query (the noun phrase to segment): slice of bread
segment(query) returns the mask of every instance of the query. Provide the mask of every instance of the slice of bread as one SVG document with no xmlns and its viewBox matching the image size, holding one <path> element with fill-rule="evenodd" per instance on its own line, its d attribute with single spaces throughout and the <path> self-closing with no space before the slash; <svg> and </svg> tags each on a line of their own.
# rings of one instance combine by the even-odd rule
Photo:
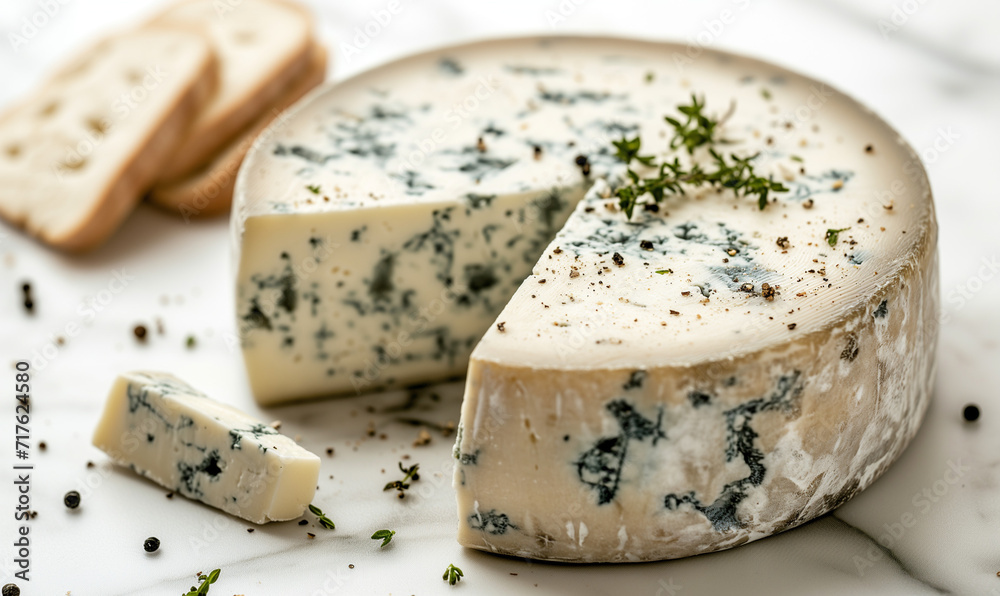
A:
<svg viewBox="0 0 1000 596">
<path fill-rule="evenodd" d="M 118 227 L 158 177 L 160 164 L 174 154 L 187 129 L 212 97 L 217 83 L 217 64 L 211 44 L 197 31 L 178 28 L 157 28 L 112 35 L 80 53 L 33 93 L 0 117 L 0 216 L 49 244 L 68 251 L 86 250 L 100 244 Z"/>
<path fill-rule="evenodd" d="M 220 85 L 215 97 L 193 124 L 187 136 L 172 158 L 163 165 L 159 180 L 163 182 L 175 181 L 189 175 L 204 165 L 263 111 L 283 94 L 286 86 L 306 68 L 313 39 L 311 18 L 304 8 L 283 0 L 242 0 L 234 5 L 216 0 L 182 0 L 153 19 L 151 25 L 176 24 L 200 28 L 213 43 L 220 62 Z"/>
<path fill-rule="evenodd" d="M 287 86 L 284 95 L 261 114 L 256 121 L 228 145 L 211 161 L 197 172 L 174 183 L 154 186 L 149 199 L 158 206 L 187 220 L 194 217 L 209 217 L 229 212 L 236 175 L 244 157 L 258 135 L 288 107 L 325 80 L 327 68 L 327 51 L 320 44 L 314 44 L 310 51 L 310 58 L 306 70 Z"/>
</svg>

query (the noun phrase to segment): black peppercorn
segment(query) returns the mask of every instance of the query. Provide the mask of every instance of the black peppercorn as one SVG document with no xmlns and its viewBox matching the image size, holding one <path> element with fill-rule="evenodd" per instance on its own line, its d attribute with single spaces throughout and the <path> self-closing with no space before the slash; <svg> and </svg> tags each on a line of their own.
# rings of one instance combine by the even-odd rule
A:
<svg viewBox="0 0 1000 596">
<path fill-rule="evenodd" d="M 143 325 L 135 325 L 133 332 L 137 340 L 144 342 L 147 335 L 147 328 Z"/>
<path fill-rule="evenodd" d="M 71 509 L 75 509 L 79 507 L 81 500 L 81 496 L 79 492 L 75 491 L 70 491 L 64 495 L 64 502 L 65 506 Z"/>
<path fill-rule="evenodd" d="M 23 304 L 26 311 L 30 314 L 32 314 L 34 310 L 34 303 L 32 293 L 32 287 L 29 281 L 22 284 Z"/>
<path fill-rule="evenodd" d="M 149 537 L 144 541 L 143 546 L 144 550 L 149 553 L 156 552 L 159 548 L 160 544 L 160 540 L 155 537 Z"/>
<path fill-rule="evenodd" d="M 18 586 L 14 584 L 10 583 L 3 586 L 2 591 L 2 596 L 20 596 L 20 590 Z"/>
<path fill-rule="evenodd" d="M 978 407 L 974 404 L 969 404 L 965 406 L 963 411 L 963 415 L 966 421 L 971 422 L 978 420 L 980 415 L 980 411 Z"/>
</svg>

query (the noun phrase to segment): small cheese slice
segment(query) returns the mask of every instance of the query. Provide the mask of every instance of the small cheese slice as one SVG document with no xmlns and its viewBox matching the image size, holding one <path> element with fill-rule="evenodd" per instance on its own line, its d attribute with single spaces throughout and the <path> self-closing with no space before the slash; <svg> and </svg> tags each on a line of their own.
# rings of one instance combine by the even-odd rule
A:
<svg viewBox="0 0 1000 596">
<path fill-rule="evenodd" d="M 213 400 L 172 375 L 153 372 L 133 372 L 119 376 L 111 390 L 103 415 L 95 432 L 93 443 L 114 461 L 186 497 L 197 500 L 254 523 L 289 520 L 300 516 L 313 498 L 320 468 L 319 458 L 273 428 L 232 407 Z"/>
</svg>

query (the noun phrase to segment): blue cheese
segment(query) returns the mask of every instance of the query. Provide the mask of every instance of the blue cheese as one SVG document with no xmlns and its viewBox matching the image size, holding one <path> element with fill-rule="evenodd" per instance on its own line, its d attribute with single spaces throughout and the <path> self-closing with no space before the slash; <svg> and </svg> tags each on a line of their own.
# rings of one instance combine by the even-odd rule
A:
<svg viewBox="0 0 1000 596">
<path fill-rule="evenodd" d="M 935 215 L 927 180 L 917 157 L 892 129 L 857 103 L 821 83 L 758 61 L 710 51 L 681 73 L 671 57 L 684 49 L 668 44 L 597 38 L 528 38 L 486 42 L 431 52 L 380 67 L 314 94 L 260 139 L 240 174 L 232 229 L 239 259 L 237 299 L 241 344 L 255 394 L 261 403 L 433 381 L 469 371 L 455 458 L 460 540 L 465 546 L 514 556 L 577 562 L 657 560 L 729 548 L 794 527 L 828 511 L 869 485 L 897 458 L 919 427 L 933 384 L 938 305 Z M 726 142 L 719 150 L 754 157 L 754 170 L 788 186 L 764 208 L 725 189 L 696 188 L 625 217 L 614 193 L 627 179 L 610 141 L 641 136 L 643 154 L 693 165 L 712 161 L 705 147 L 691 155 L 668 148 L 673 130 L 664 118 L 693 93 L 703 94 Z"/>
<path fill-rule="evenodd" d="M 314 495 L 320 467 L 319 458 L 273 428 L 236 409 L 213 400 L 172 375 L 152 372 L 133 372 L 119 376 L 112 389 L 92 442 L 114 461 L 186 497 L 197 500 L 254 523 L 294 519 L 302 514 Z"/>
<path fill-rule="evenodd" d="M 797 526 L 835 508 L 872 483 L 899 456 L 919 427 L 933 388 L 939 308 L 935 216 L 927 180 L 916 156 L 887 125 L 846 97 L 795 74 L 748 60 L 711 54 L 688 73 L 693 89 L 708 89 L 707 98 L 739 105 L 721 133 L 733 142 L 723 149 L 761 155 L 757 164 L 791 188 L 760 211 L 755 200 L 737 198 L 730 192 L 696 189 L 625 217 L 613 192 L 624 180 L 615 170 L 595 182 L 471 355 L 459 437 L 455 450 L 460 542 L 469 547 L 520 557 L 577 562 L 645 561 L 681 557 L 734 547 Z M 660 159 L 664 142 L 653 116 L 684 100 L 685 84 L 657 74 L 670 98 L 651 106 L 640 136 Z M 663 73 L 661 61 L 635 46 L 620 49 L 617 75 L 638 80 L 645 69 Z M 579 70 L 588 79 L 603 71 L 596 66 Z M 772 100 L 759 95 L 760 85 L 770 87 Z M 822 103 L 811 101 L 822 88 Z"/>
</svg>

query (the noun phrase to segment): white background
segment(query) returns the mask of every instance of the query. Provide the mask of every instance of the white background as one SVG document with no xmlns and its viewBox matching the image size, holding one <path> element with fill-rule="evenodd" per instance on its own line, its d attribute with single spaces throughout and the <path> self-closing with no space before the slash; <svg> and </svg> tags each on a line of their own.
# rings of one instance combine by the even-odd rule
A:
<svg viewBox="0 0 1000 596">
<path fill-rule="evenodd" d="M 899 462 L 876 484 L 836 513 L 799 529 L 725 553 L 657 564 L 575 567 L 533 563 L 465 551 L 454 542 L 455 510 L 450 484 L 449 439 L 437 436 L 430 447 L 412 448 L 416 429 L 365 410 L 400 402 L 406 395 L 394 394 L 260 411 L 252 402 L 232 335 L 231 275 L 226 218 L 188 223 L 143 205 L 105 247 L 79 258 L 51 252 L 6 226 L 0 227 L 0 361 L 35 357 L 32 432 L 49 447 L 33 454 L 32 582 L 22 583 L 23 594 L 179 594 L 193 583 L 195 572 L 223 568 L 212 594 L 376 594 L 491 593 L 684 595 L 725 593 L 896 594 L 935 593 L 1000 594 L 1000 269 L 1000 185 L 996 137 L 1000 130 L 1000 5 L 991 0 L 670 1 L 611 0 L 399 1 L 402 10 L 361 48 L 356 34 L 388 1 L 311 1 L 323 39 L 333 51 L 332 77 L 340 78 L 418 50 L 486 36 L 534 33 L 606 33 L 672 40 L 752 54 L 829 82 L 866 103 L 895 126 L 926 160 L 939 212 L 944 324 L 942 329 L 937 392 L 922 431 Z M 319 453 L 334 445 L 337 455 L 324 459 L 317 501 L 339 525 L 334 532 L 282 523 L 246 533 L 247 524 L 180 498 L 166 500 L 162 489 L 110 466 L 88 440 L 115 373 L 138 368 L 170 370 L 216 397 L 283 424 L 283 430 Z M 61 59 L 104 31 L 134 23 L 162 4 L 154 0 L 2 0 L 0 12 L 0 106 L 24 93 Z M 0 584 L 9 582 L 13 536 L 13 369 L 0 375 Z M 404 452 L 425 469 L 418 493 L 403 503 L 380 490 Z M 438 389 L 439 399 L 414 414 L 430 420 L 457 420 L 461 384 Z M 130 330 L 139 322 L 153 328 L 158 317 L 166 332 L 138 347 Z M 38 314 L 28 318 L 21 307 L 20 284 L 27 279 L 34 285 Z M 393 545 L 380 552 L 367 535 L 383 526 L 399 531 Z M 449 562 L 466 570 L 466 581 L 451 589 L 439 577 Z M 984 415 L 976 425 L 963 422 L 960 410 L 968 401 L 980 404 Z M 81 510 L 67 513 L 61 495 L 74 488 L 84 494 Z M 164 541 L 161 553 L 147 557 L 140 546 L 149 534 Z M 102 294 L 117 273 L 133 278 L 120 293 Z M 112 298 L 94 317 L 86 310 L 98 295 Z M 388 438 L 364 438 L 369 420 Z M 198 337 L 196 350 L 183 347 L 188 333 Z M 47 21 L 35 30 L 24 28 L 25 20 Z M 917 521 L 910 528 L 898 525 L 907 513 Z M 82 330 L 67 338 L 69 323 Z"/>
</svg>

